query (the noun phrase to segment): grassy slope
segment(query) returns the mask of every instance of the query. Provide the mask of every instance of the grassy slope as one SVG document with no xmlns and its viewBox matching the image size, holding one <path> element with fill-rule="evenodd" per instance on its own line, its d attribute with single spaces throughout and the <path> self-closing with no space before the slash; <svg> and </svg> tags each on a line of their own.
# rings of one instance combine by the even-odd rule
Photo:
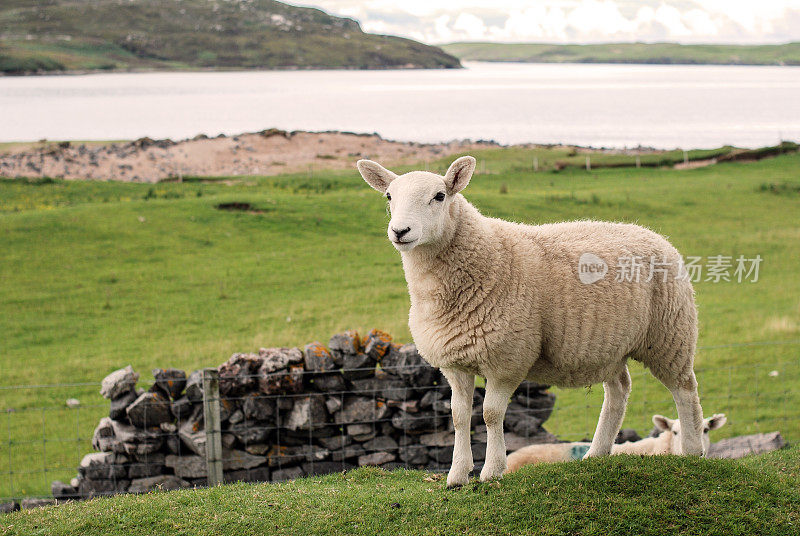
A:
<svg viewBox="0 0 800 536">
<path fill-rule="evenodd" d="M 192 183 L 151 185 L 94 182 L 29 183 L 0 180 L 0 331 L 3 335 L 2 385 L 95 382 L 88 386 L 0 391 L 0 410 L 13 407 L 17 411 L 0 416 L 0 437 L 15 441 L 0 457 L 0 472 L 25 473 L 0 477 L 0 497 L 47 493 L 51 479 L 71 477 L 82 454 L 91 450 L 88 439 L 98 418 L 108 410 L 95 385 L 109 371 L 129 363 L 146 376 L 150 368 L 169 366 L 190 369 L 219 364 L 232 353 L 265 346 L 300 345 L 345 329 L 384 328 L 402 342 L 411 340 L 407 325 L 408 297 L 398 255 L 385 238 L 385 202 L 352 171 L 242 180 L 239 184 Z M 750 164 L 734 163 L 686 171 L 663 169 L 604 169 L 589 173 L 577 169 L 533 174 L 529 167 L 535 153 L 542 165 L 567 157 L 565 152 L 500 148 L 479 153 L 488 174 L 475 176 L 465 195 L 487 214 L 532 223 L 588 218 L 638 222 L 667 235 L 687 255 L 761 255 L 764 259 L 758 283 L 697 283 L 701 325 L 700 344 L 706 347 L 748 341 L 791 341 L 800 339 L 800 229 L 797 190 L 778 193 L 760 190 L 763 183 L 797 184 L 798 153 Z M 797 345 L 707 348 L 698 352 L 697 365 L 706 411 L 729 413 L 731 425 L 715 437 L 779 429 L 789 439 L 800 439 Z M 569 439 L 592 436 L 603 389 L 558 391 L 557 409 L 546 428 Z M 634 364 L 634 388 L 625 425 L 647 433 L 652 413 L 675 414 L 669 393 Z M 249 201 L 266 211 L 257 215 L 215 211 L 216 202 Z M 74 395 L 84 403 L 80 411 L 65 409 L 63 401 Z"/>
<path fill-rule="evenodd" d="M 800 449 L 796 448 L 741 460 L 708 460 L 673 457 L 644 458 L 629 456 L 529 467 L 496 483 L 470 484 L 458 490 L 445 490 L 443 480 L 433 481 L 423 473 L 399 470 L 389 473 L 376 469 L 361 469 L 348 473 L 278 484 L 239 484 L 207 490 L 193 490 L 101 499 L 0 516 L 0 534 L 94 535 L 163 534 L 202 535 L 322 534 L 397 535 L 482 534 L 511 535 L 534 533 L 544 535 L 571 534 L 596 535 L 622 534 L 653 535 L 796 535 L 800 517 Z"/>
<path fill-rule="evenodd" d="M 331 16 L 321 10 L 291 6 L 270 0 L 254 0 L 250 2 L 211 2 L 204 0 L 133 0 L 120 3 L 114 0 L 46 0 L 8 0 L 0 9 L 0 72 L 17 72 L 100 69 L 279 68 L 381 68 L 411 65 L 428 68 L 459 67 L 458 60 L 437 48 L 407 39 L 363 33 L 356 21 Z"/>
<path fill-rule="evenodd" d="M 800 65 L 800 43 L 791 43 L 780 45 L 682 45 L 675 43 L 619 43 L 584 45 L 564 45 L 525 43 L 502 43 L 460 42 L 441 46 L 444 50 L 464 60 L 481 61 L 503 61 L 549 63 L 639 63 L 668 64 L 737 64 L 760 65 Z"/>
</svg>

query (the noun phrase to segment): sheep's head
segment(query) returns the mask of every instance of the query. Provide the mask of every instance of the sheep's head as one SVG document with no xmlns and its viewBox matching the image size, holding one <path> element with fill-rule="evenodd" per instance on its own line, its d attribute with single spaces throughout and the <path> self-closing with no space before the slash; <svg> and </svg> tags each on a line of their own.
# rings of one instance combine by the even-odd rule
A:
<svg viewBox="0 0 800 536">
<path fill-rule="evenodd" d="M 391 214 L 387 234 L 396 249 L 402 252 L 410 251 L 416 246 L 435 243 L 443 236 L 450 220 L 450 207 L 456 195 L 466 187 L 475 169 L 476 161 L 472 156 L 464 156 L 454 161 L 444 176 L 424 171 L 414 171 L 399 176 L 370 160 L 360 160 L 357 164 L 358 169 L 365 181 L 372 187 L 386 196 Z"/>
<path fill-rule="evenodd" d="M 671 442 L 670 453 L 679 455 L 682 454 L 681 437 L 681 425 L 680 420 L 673 420 L 660 415 L 653 415 L 653 422 L 658 430 L 662 432 L 671 432 L 670 440 Z M 727 420 L 725 414 L 715 414 L 711 417 L 707 418 L 703 421 L 703 426 L 702 441 L 705 453 L 707 452 L 710 445 L 709 432 L 717 429 L 723 426 Z"/>
</svg>

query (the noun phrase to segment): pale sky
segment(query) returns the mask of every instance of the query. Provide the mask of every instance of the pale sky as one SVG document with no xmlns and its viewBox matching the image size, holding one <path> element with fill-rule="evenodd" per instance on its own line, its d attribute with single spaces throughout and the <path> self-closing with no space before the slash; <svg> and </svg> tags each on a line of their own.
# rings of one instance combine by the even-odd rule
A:
<svg viewBox="0 0 800 536">
<path fill-rule="evenodd" d="M 458 1 L 436 0 L 300 0 L 297 4 L 319 7 L 332 14 L 356 18 L 366 32 L 399 35 L 430 43 L 471 40 L 480 41 L 576 43 L 646 41 L 668 41 L 686 43 L 779 43 L 800 40 L 800 0 L 540 0 L 462 0 Z"/>
</svg>

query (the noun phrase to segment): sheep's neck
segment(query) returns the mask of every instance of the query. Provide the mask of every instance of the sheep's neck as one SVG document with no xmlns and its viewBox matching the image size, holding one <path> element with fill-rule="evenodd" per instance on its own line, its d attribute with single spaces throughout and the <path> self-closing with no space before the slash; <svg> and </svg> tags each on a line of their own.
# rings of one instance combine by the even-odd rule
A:
<svg viewBox="0 0 800 536">
<path fill-rule="evenodd" d="M 441 240 L 435 244 L 420 246 L 402 254 L 403 265 L 413 306 L 423 303 L 432 308 L 427 314 L 439 317 L 455 317 L 464 311 L 472 309 L 475 303 L 483 300 L 494 289 L 497 271 L 493 265 L 498 261 L 500 256 L 495 253 L 498 245 L 486 220 L 464 197 L 458 196 L 450 210 L 451 222 Z"/>
</svg>

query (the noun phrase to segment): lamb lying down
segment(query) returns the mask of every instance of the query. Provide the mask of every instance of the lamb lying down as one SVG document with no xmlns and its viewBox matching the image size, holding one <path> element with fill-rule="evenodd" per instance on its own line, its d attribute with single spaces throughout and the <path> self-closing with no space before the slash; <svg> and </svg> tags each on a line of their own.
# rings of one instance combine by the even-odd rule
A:
<svg viewBox="0 0 800 536">
<path fill-rule="evenodd" d="M 681 441 L 681 428 L 679 420 L 673 420 L 660 415 L 653 415 L 653 423 L 661 433 L 656 437 L 648 437 L 635 442 L 629 442 L 613 445 L 611 454 L 632 454 L 647 455 L 682 454 Z M 506 473 L 513 472 L 528 464 L 561 462 L 582 459 L 592 443 L 586 442 L 536 444 L 521 448 L 508 456 Z M 727 419 L 724 414 L 716 414 L 704 420 L 702 439 L 705 453 L 710 445 L 709 432 L 717 429 L 724 425 Z"/>
</svg>

